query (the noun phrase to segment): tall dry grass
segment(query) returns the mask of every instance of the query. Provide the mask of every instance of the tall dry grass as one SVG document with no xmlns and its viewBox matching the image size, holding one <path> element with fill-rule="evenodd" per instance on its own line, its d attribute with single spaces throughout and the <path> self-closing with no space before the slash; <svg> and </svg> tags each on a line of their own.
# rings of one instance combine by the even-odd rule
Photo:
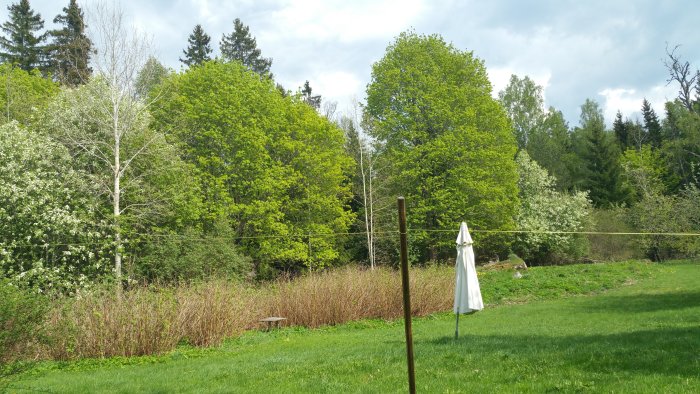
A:
<svg viewBox="0 0 700 394">
<path fill-rule="evenodd" d="M 264 286 L 254 287 L 235 282 L 217 280 L 199 284 L 174 287 L 145 287 L 128 290 L 118 297 L 107 292 L 98 292 L 67 301 L 55 308 L 48 323 L 54 339 L 42 352 L 43 357 L 55 359 L 145 355 L 165 352 L 184 342 L 197 346 L 210 346 L 219 344 L 226 338 L 239 335 L 245 331 L 263 327 L 258 320 L 268 316 L 286 317 L 285 325 L 305 326 L 311 328 L 367 318 L 395 319 L 402 316 L 401 278 L 398 272 L 386 269 L 369 270 L 349 267 L 275 282 Z M 451 266 L 410 270 L 413 316 L 422 316 L 451 308 L 453 298 L 454 272 Z"/>
</svg>

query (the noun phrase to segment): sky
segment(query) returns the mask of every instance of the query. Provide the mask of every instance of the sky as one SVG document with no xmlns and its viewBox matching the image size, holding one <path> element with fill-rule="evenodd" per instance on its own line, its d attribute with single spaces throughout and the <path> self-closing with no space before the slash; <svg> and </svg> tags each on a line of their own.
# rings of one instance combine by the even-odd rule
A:
<svg viewBox="0 0 700 394">
<path fill-rule="evenodd" d="M 581 105 L 588 97 L 599 102 L 609 125 L 619 109 L 626 118 L 639 119 L 642 99 L 647 97 L 659 115 L 663 115 L 663 103 L 676 97 L 677 86 L 667 83 L 666 48 L 680 45 L 676 53 L 693 65 L 693 69 L 700 67 L 700 36 L 696 28 L 700 3 L 693 0 L 578 1 L 558 0 L 523 1 L 515 0 L 398 0 L 144 0 L 136 1 L 122 0 L 121 5 L 130 24 L 150 38 L 154 55 L 164 64 L 176 70 L 182 69 L 179 59 L 195 24 L 200 24 L 209 36 L 216 56 L 222 35 L 233 31 L 233 19 L 238 18 L 248 26 L 264 56 L 273 58 L 272 70 L 278 83 L 291 90 L 298 90 L 308 79 L 315 95 L 320 93 L 324 100 L 338 102 L 338 112 L 350 112 L 353 101 L 364 102 L 366 87 L 371 78 L 371 65 L 382 58 L 386 49 L 401 32 L 412 29 L 419 34 L 439 34 L 458 49 L 469 51 L 484 61 L 496 96 L 506 85 L 511 74 L 528 76 L 544 87 L 545 104 L 562 111 L 570 126 L 578 125 Z M 51 28 L 53 19 L 69 0 L 29 0 L 31 7 L 45 19 L 47 28 Z M 78 0 L 78 4 L 89 14 L 96 0 Z M 0 20 L 7 21 L 9 1 L 3 1 Z"/>
</svg>

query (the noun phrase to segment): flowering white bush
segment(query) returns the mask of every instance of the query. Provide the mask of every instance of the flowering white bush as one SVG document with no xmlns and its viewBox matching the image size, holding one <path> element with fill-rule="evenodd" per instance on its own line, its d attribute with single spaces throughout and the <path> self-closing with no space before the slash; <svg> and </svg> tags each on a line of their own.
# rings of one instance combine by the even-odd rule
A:
<svg viewBox="0 0 700 394">
<path fill-rule="evenodd" d="M 42 136 L 24 129 L 14 122 L 0 126 L 0 276 L 8 277 L 14 282 L 20 282 L 46 290 L 70 291 L 85 284 L 87 278 L 94 278 L 109 271 L 109 265 L 102 252 L 110 243 L 104 223 L 95 223 L 95 204 L 87 190 L 88 186 L 83 176 L 70 167 L 71 158 L 63 147 Z"/>
<path fill-rule="evenodd" d="M 516 220 L 519 229 L 533 232 L 519 234 L 514 247 L 521 257 L 546 262 L 562 259 L 570 259 L 578 257 L 585 251 L 585 238 L 578 235 L 572 234 L 550 234 L 546 232 L 572 232 L 585 230 L 591 210 L 591 204 L 586 192 L 578 192 L 571 194 L 557 192 L 554 187 L 555 179 L 544 169 L 531 159 L 525 151 L 521 151 L 516 158 L 520 177 L 518 181 L 521 204 L 520 210 Z"/>
</svg>

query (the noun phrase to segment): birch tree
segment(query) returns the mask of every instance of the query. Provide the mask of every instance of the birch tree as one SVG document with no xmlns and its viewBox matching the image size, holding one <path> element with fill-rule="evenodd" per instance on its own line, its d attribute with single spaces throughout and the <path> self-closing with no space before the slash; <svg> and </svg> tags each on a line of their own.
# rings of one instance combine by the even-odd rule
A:
<svg viewBox="0 0 700 394">
<path fill-rule="evenodd" d="M 112 202 L 115 225 L 114 236 L 115 243 L 114 268 L 117 281 L 122 277 L 122 237 L 120 223 L 120 217 L 124 211 L 121 199 L 123 189 L 122 180 L 134 160 L 148 148 L 152 140 L 142 141 L 140 146 L 128 155 L 122 155 L 122 143 L 137 129 L 144 126 L 143 121 L 145 106 L 135 98 L 135 83 L 139 72 L 149 58 L 149 45 L 146 39 L 133 28 L 125 24 L 123 12 L 116 3 L 112 8 L 102 3 L 95 7 L 92 35 L 97 48 L 95 59 L 95 69 L 106 85 L 107 105 L 102 107 L 100 116 L 105 122 L 106 129 L 110 134 L 111 146 L 103 148 L 101 143 L 89 148 L 97 159 L 111 161 L 112 188 L 109 192 Z M 93 147 L 100 147 L 94 151 Z M 110 151 L 105 153 L 105 148 Z"/>
</svg>

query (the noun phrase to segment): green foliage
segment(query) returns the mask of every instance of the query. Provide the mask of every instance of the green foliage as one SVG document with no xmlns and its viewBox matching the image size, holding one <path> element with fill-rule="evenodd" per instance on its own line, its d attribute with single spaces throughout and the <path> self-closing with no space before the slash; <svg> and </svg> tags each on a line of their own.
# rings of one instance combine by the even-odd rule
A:
<svg viewBox="0 0 700 394">
<path fill-rule="evenodd" d="M 146 62 L 138 74 L 135 81 L 135 92 L 138 98 L 143 99 L 147 99 L 151 96 L 157 97 L 158 93 L 157 90 L 169 75 L 171 71 L 159 62 L 156 58 L 151 56 Z"/>
<path fill-rule="evenodd" d="M 700 169 L 700 114 L 693 111 L 689 111 L 678 101 L 666 102 L 666 111 L 667 115 L 663 123 L 663 141 L 661 149 L 673 176 L 668 183 L 676 186 L 670 191 L 677 192 L 686 186 L 692 184 L 700 187 L 698 169 Z"/>
<path fill-rule="evenodd" d="M 419 231 L 456 227 L 460 221 L 466 220 L 472 228 L 493 230 L 512 229 L 517 206 L 517 173 L 513 159 L 516 147 L 507 116 L 499 104 L 491 96 L 491 86 L 483 63 L 470 52 L 459 51 L 438 36 L 421 36 L 405 31 L 387 49 L 385 56 L 373 65 L 371 81 L 367 88 L 367 103 L 366 110 L 368 133 L 380 143 L 379 155 L 387 167 L 388 195 L 406 197 L 409 225 L 412 230 L 412 254 L 422 261 L 438 259 L 438 248 L 452 252 L 454 240 L 439 233 Z M 501 239 L 481 233 L 475 237 L 475 243 L 486 250 L 506 249 Z"/>
<path fill-rule="evenodd" d="M 632 191 L 634 200 L 638 201 L 648 195 L 664 193 L 667 189 L 664 181 L 669 179 L 669 173 L 663 158 L 658 150 L 653 150 L 651 145 L 643 145 L 640 150 L 630 149 L 626 150 L 621 157 L 620 161 L 623 172 L 623 182 L 625 188 Z"/>
<path fill-rule="evenodd" d="M 188 38 L 188 47 L 183 52 L 186 58 L 179 58 L 180 62 L 189 67 L 200 65 L 206 61 L 212 60 L 209 55 L 212 51 L 210 44 L 211 37 L 205 33 L 201 25 L 197 24 Z"/>
<path fill-rule="evenodd" d="M 566 261 L 574 261 L 584 255 L 587 250 L 586 238 L 580 235 L 572 234 L 549 234 L 545 232 L 573 232 L 585 230 L 589 223 L 591 206 L 586 192 L 578 192 L 571 194 L 565 194 L 554 190 L 555 179 L 535 162 L 531 160 L 524 150 L 517 154 L 516 161 L 520 176 L 518 185 L 520 190 L 520 198 L 521 206 L 516 220 L 519 229 L 534 232 L 519 234 L 513 248 L 529 263 L 539 264 Z"/>
<path fill-rule="evenodd" d="M 0 59 L 4 62 L 15 64 L 23 70 L 30 71 L 37 69 L 43 70 L 45 68 L 44 49 L 42 45 L 45 38 L 45 34 L 37 34 L 44 26 L 44 22 L 40 15 L 32 10 L 29 4 L 28 0 L 20 0 L 19 3 L 12 4 L 7 7 L 9 14 L 9 20 L 3 23 L 0 28 L 5 35 L 0 38 L 0 46 L 3 50 L 0 54 Z"/>
<path fill-rule="evenodd" d="M 642 113 L 644 124 L 644 128 L 646 132 L 649 137 L 649 142 L 653 148 L 659 148 L 662 143 L 662 130 L 661 125 L 659 119 L 651 105 L 645 98 L 642 105 Z"/>
<path fill-rule="evenodd" d="M 589 196 L 596 207 L 604 207 L 614 203 L 626 202 L 628 196 L 627 191 L 623 188 L 618 159 L 620 154 L 611 134 L 606 131 L 602 111 L 597 102 L 587 99 L 581 108 L 581 127 L 576 130 L 578 136 L 576 149 L 584 164 L 581 174 L 581 184 L 585 190 L 589 190 Z"/>
<path fill-rule="evenodd" d="M 237 279 L 244 279 L 251 273 L 252 265 L 250 258 L 241 255 L 234 242 L 235 234 L 227 223 L 217 223 L 214 230 L 206 234 L 192 227 L 169 233 L 161 232 L 146 238 L 139 253 L 140 257 L 131 271 L 127 266 L 131 278 L 152 282 L 176 282 L 185 280 L 222 278 Z"/>
<path fill-rule="evenodd" d="M 261 78 L 238 63 L 207 62 L 171 79 L 163 98 L 154 109 L 156 126 L 172 135 L 180 144 L 184 159 L 197 167 L 205 211 L 203 225 L 205 231 L 211 230 L 212 223 L 224 219 L 232 223 L 239 246 L 256 261 L 259 275 L 272 269 L 319 268 L 339 262 L 343 248 L 342 238 L 307 235 L 345 232 L 354 217 L 345 207 L 350 194 L 345 176 L 352 161 L 343 153 L 343 132 L 297 98 L 283 98 L 270 80 Z"/>
<path fill-rule="evenodd" d="M 47 79 L 41 77 L 40 73 L 36 70 L 28 72 L 8 64 L 0 64 L 0 78 L 4 79 L 5 88 L 0 89 L 0 124 L 16 120 L 21 125 L 26 126 L 30 124 L 37 113 L 44 109 L 52 99 L 59 91 L 59 87 L 53 82 Z"/>
<path fill-rule="evenodd" d="M 5 361 L 22 356 L 22 348 L 33 342 L 43 340 L 43 327 L 46 315 L 49 309 L 49 304 L 46 298 L 28 290 L 20 288 L 0 276 L 0 364 Z"/>
<path fill-rule="evenodd" d="M 499 101 L 505 109 L 512 123 L 515 136 L 519 149 L 524 149 L 528 148 L 532 134 L 535 133 L 537 128 L 541 127 L 545 117 L 543 93 L 543 89 L 527 76 L 521 79 L 516 75 L 511 75 L 509 83 L 503 91 L 499 92 Z"/>
<path fill-rule="evenodd" d="M 312 95 L 312 89 L 310 85 L 308 80 L 305 82 L 301 92 L 303 100 L 309 105 L 316 110 L 320 110 L 321 100 L 321 95 Z"/>
<path fill-rule="evenodd" d="M 645 251 L 639 247 L 639 236 L 635 235 L 611 235 L 607 233 L 632 233 L 637 232 L 631 220 L 632 208 L 625 206 L 616 205 L 603 209 L 594 209 L 592 213 L 592 220 L 594 224 L 591 231 L 603 233 L 601 234 L 592 234 L 588 235 L 590 247 L 588 257 L 595 261 L 624 261 L 634 259 L 640 259 L 646 257 Z"/>
<path fill-rule="evenodd" d="M 105 257 L 105 249 L 110 243 L 107 225 L 94 217 L 98 208 L 96 202 L 92 197 L 84 173 L 74 170 L 70 165 L 71 159 L 66 149 L 46 137 L 24 129 L 13 123 L 0 126 L 0 270 L 16 284 L 20 283 L 50 291 L 70 292 L 85 286 L 109 272 L 108 262 Z"/>
<path fill-rule="evenodd" d="M 89 63 L 93 48 L 92 43 L 85 33 L 86 27 L 82 10 L 75 0 L 70 0 L 69 6 L 63 8 L 63 13 L 56 16 L 53 21 L 56 24 L 63 25 L 62 29 L 53 30 L 48 33 L 54 39 L 48 48 L 51 59 L 50 67 L 56 80 L 63 85 L 72 87 L 87 83 L 92 73 Z"/>
<path fill-rule="evenodd" d="M 141 237 L 154 233 L 173 232 L 195 225 L 203 210 L 198 182 L 193 176 L 194 168 L 180 159 L 178 149 L 166 141 L 164 135 L 147 127 L 150 119 L 141 102 L 135 101 L 119 108 L 123 127 L 129 131 L 122 135 L 119 145 L 120 175 L 120 213 L 118 223 L 125 245 L 123 251 L 133 264 L 137 264 L 142 248 Z M 113 211 L 114 188 L 115 134 L 112 128 L 108 87 L 99 79 L 95 79 L 76 89 L 63 91 L 49 107 L 38 126 L 41 131 L 61 142 L 71 152 L 73 168 L 80 170 L 93 186 L 89 193 L 101 203 L 92 220 L 116 223 Z"/>
<path fill-rule="evenodd" d="M 220 49 L 222 58 L 226 61 L 236 61 L 241 63 L 248 69 L 262 76 L 271 76 L 270 69 L 272 62 L 272 58 L 265 58 L 261 57 L 261 51 L 257 46 L 256 39 L 251 36 L 248 26 L 243 24 L 238 17 L 234 21 L 234 31 L 228 35 L 224 34 L 220 42 Z"/>
</svg>

